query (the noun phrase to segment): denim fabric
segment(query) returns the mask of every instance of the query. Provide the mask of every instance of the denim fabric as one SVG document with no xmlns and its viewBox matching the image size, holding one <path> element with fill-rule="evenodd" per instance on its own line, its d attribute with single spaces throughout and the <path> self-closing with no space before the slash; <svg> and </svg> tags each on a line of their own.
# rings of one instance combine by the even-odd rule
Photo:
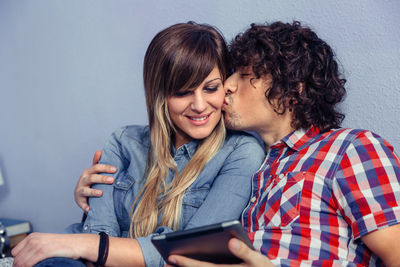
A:
<svg viewBox="0 0 400 267">
<path fill-rule="evenodd" d="M 252 174 L 258 170 L 265 156 L 264 150 L 256 138 L 248 134 L 241 132 L 228 131 L 226 139 L 220 150 L 206 166 L 193 184 L 189 187 L 184 196 L 181 217 L 180 229 L 186 229 L 232 219 L 238 219 L 249 200 Z M 86 233 L 96 233 L 103 231 L 112 236 L 127 237 L 129 232 L 131 208 L 135 198 L 145 182 L 144 175 L 146 166 L 147 154 L 150 143 L 148 126 L 126 126 L 113 133 L 110 139 L 105 145 L 100 163 L 109 164 L 117 167 L 118 171 L 114 174 L 115 180 L 113 185 L 96 184 L 92 187 L 103 190 L 103 196 L 99 198 L 93 198 L 89 199 L 90 209 L 87 218 L 83 225 L 82 231 Z M 151 236 L 173 231 L 165 226 L 159 226 L 152 235 L 137 238 L 142 250 L 144 257 L 147 266 L 163 266 L 164 262 L 151 242 Z M 179 172 L 183 169 L 196 151 L 198 141 L 192 141 L 175 150 L 172 146 L 171 152 Z M 75 224 L 75 231 L 72 227 L 68 230 L 74 232 L 79 231 L 80 226 Z M 174 172 L 170 171 L 168 183 L 174 178 Z"/>
<path fill-rule="evenodd" d="M 71 259 L 71 258 L 56 257 L 54 258 L 49 258 L 42 261 L 33 266 L 36 267 L 84 267 L 86 266 L 82 261 L 78 260 Z"/>
</svg>

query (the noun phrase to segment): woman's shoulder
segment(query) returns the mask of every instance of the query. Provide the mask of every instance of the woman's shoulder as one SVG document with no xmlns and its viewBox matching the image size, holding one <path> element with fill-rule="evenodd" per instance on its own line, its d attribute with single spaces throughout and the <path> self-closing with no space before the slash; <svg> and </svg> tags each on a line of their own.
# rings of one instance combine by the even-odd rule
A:
<svg viewBox="0 0 400 267">
<path fill-rule="evenodd" d="M 133 142 L 141 144 L 148 147 L 150 145 L 150 141 L 149 126 L 147 125 L 128 125 L 119 128 L 113 132 L 112 137 L 122 144 L 129 143 Z"/>
<path fill-rule="evenodd" d="M 239 158 L 246 158 L 246 161 L 254 161 L 255 165 L 260 165 L 265 156 L 265 150 L 262 144 L 261 139 L 256 138 L 256 136 L 252 134 L 247 132 L 241 131 L 228 130 L 224 145 L 224 146 L 221 150 L 229 151 L 230 155 L 229 157 L 235 160 Z"/>
<path fill-rule="evenodd" d="M 261 147 L 262 149 L 262 143 L 261 139 L 259 139 L 254 135 L 248 132 L 233 130 L 227 130 L 227 133 L 225 143 L 229 145 L 235 145 L 235 146 L 247 143 L 248 144 L 254 144 Z"/>
</svg>

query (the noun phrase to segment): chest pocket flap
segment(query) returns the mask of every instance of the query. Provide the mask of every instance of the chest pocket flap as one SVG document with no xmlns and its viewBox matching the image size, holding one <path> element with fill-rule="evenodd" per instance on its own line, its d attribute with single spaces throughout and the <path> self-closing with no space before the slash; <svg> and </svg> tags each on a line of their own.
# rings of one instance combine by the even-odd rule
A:
<svg viewBox="0 0 400 267">
<path fill-rule="evenodd" d="M 298 172 L 294 173 L 289 173 L 271 177 L 273 184 L 267 198 L 264 217 L 265 225 L 268 228 L 281 227 L 287 227 L 295 220 L 299 217 L 299 213 L 301 197 L 305 177 L 303 172 Z"/>
</svg>

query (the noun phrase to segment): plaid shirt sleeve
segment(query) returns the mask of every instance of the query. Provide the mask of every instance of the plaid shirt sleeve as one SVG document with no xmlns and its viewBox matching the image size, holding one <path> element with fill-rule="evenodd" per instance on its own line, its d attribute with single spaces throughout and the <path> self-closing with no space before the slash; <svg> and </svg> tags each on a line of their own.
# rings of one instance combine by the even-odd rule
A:
<svg viewBox="0 0 400 267">
<path fill-rule="evenodd" d="M 276 258 L 278 259 L 270 259 L 270 261 L 274 266 L 287 267 L 315 267 L 325 266 L 334 267 L 340 267 L 344 266 L 349 267 L 364 267 L 364 265 L 342 260 L 300 260 L 282 259 Z"/>
<path fill-rule="evenodd" d="M 336 178 L 333 184 L 333 190 L 338 206 L 338 208 L 344 218 L 351 227 L 354 240 L 375 230 L 400 223 L 400 164 L 399 157 L 395 154 L 392 146 L 381 137 L 369 131 L 361 131 L 348 146 L 336 173 Z"/>
</svg>

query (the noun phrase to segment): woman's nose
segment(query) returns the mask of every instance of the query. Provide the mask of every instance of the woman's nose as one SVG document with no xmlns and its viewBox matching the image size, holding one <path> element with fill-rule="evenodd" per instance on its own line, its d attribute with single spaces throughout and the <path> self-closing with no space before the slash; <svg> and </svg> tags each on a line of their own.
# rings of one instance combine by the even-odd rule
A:
<svg viewBox="0 0 400 267">
<path fill-rule="evenodd" d="M 207 102 L 204 95 L 202 93 L 198 93 L 196 92 L 193 96 L 192 102 L 191 104 L 191 108 L 195 111 L 200 113 L 205 110 L 207 106 Z"/>
</svg>

